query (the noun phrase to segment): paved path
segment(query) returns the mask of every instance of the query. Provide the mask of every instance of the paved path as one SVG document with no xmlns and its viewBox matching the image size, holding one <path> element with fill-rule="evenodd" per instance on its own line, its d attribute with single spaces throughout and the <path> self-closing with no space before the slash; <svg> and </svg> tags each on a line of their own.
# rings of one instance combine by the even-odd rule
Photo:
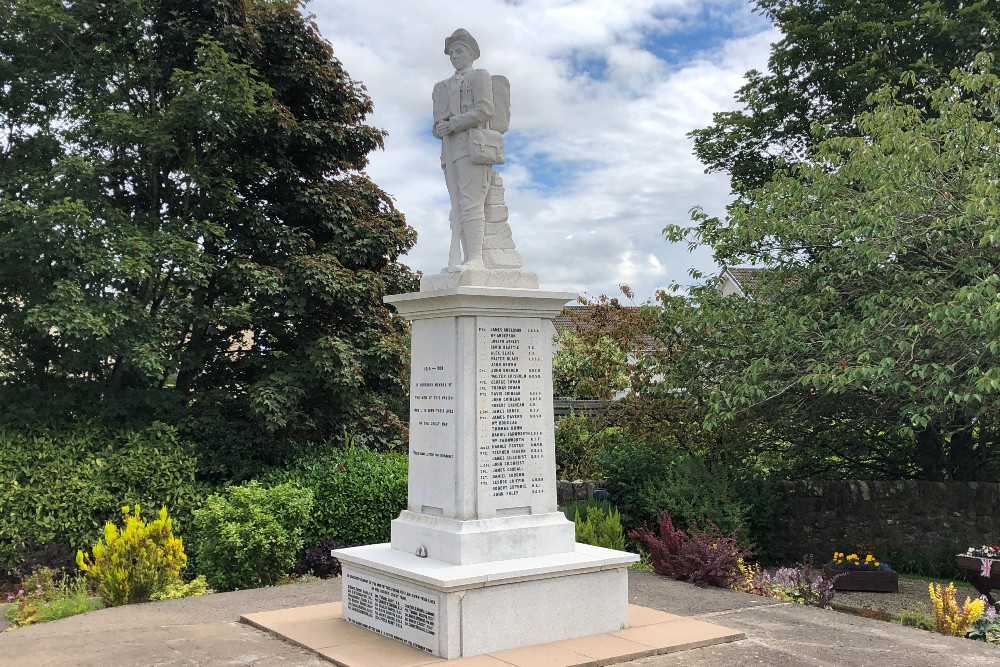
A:
<svg viewBox="0 0 1000 667">
<path fill-rule="evenodd" d="M 340 580 L 331 580 L 109 609 L 0 634 L 0 666 L 37 666 L 164 667 L 283 666 L 330 667 L 327 662 L 237 621 L 241 614 L 340 600 Z M 1000 647 L 936 634 L 882 622 L 719 589 L 701 589 L 644 572 L 630 571 L 630 603 L 695 617 L 746 632 L 746 641 L 623 663 L 632 667 L 767 665 L 773 667 L 800 665 L 937 667 L 949 665 L 968 667 L 1000 665 Z"/>
</svg>

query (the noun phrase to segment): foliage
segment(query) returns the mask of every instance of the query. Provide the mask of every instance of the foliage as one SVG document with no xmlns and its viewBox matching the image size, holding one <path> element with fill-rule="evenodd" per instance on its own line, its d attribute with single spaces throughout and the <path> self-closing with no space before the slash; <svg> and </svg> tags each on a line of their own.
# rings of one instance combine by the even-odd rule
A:
<svg viewBox="0 0 1000 667">
<path fill-rule="evenodd" d="M 602 460 L 606 449 L 621 443 L 621 430 L 615 427 L 605 427 L 597 420 L 584 416 L 570 415 L 557 421 L 555 427 L 556 478 L 563 480 L 597 480 L 604 479 Z"/>
<path fill-rule="evenodd" d="M 610 501 L 597 499 L 592 493 L 587 499 L 572 502 L 567 505 L 564 511 L 566 518 L 572 521 L 578 516 L 581 520 L 585 521 L 591 511 L 608 513 L 613 507 Z"/>
<path fill-rule="evenodd" d="M 935 630 L 935 623 L 934 618 L 921 609 L 916 609 L 912 610 L 903 610 L 898 613 L 897 618 L 897 622 L 902 625 L 919 629 L 930 631 Z"/>
<path fill-rule="evenodd" d="M 574 329 L 566 329 L 556 336 L 555 343 L 557 348 L 552 360 L 553 388 L 554 396 L 564 398 L 610 400 L 628 387 L 627 351 L 609 336 L 601 336 L 595 339 L 582 338 Z"/>
<path fill-rule="evenodd" d="M 681 453 L 671 446 L 652 444 L 648 442 L 624 439 L 608 447 L 603 458 L 606 486 L 611 493 L 627 527 L 634 528 L 653 521 L 666 510 L 681 528 L 686 528 L 696 523 L 704 525 L 714 523 L 727 532 L 735 530 L 745 522 L 747 509 L 728 477 L 718 469 L 713 470 L 702 458 Z"/>
<path fill-rule="evenodd" d="M 0 569 L 29 573 L 37 566 L 64 567 L 68 551 L 70 563 L 80 545 L 89 544 L 107 521 L 115 518 L 123 505 L 169 506 L 173 517 L 183 526 L 206 494 L 206 484 L 196 482 L 197 455 L 192 444 L 180 438 L 175 428 L 159 423 L 135 430 L 106 429 L 92 422 L 61 429 L 39 428 L 21 433 L 0 429 Z"/>
<path fill-rule="evenodd" d="M 185 582 L 178 578 L 173 582 L 168 584 L 164 589 L 154 592 L 149 599 L 154 601 L 202 596 L 212 592 L 204 575 L 199 575 L 189 582 Z"/>
<path fill-rule="evenodd" d="M 828 567 L 835 570 L 854 571 L 874 571 L 891 572 L 892 570 L 888 563 L 883 563 L 876 559 L 874 555 L 867 552 L 863 561 L 857 553 L 853 553 L 845 555 L 843 552 L 834 552 L 832 559 L 827 563 Z"/>
<path fill-rule="evenodd" d="M 24 549 L 22 562 L 12 570 L 23 577 L 30 575 L 43 568 L 68 573 L 75 569 L 75 553 L 57 544 L 51 543 L 41 547 Z"/>
<path fill-rule="evenodd" d="M 1000 615 L 994 606 L 988 604 L 985 600 L 985 595 L 979 599 L 984 602 L 984 613 L 971 624 L 966 632 L 966 637 L 974 640 L 983 641 L 993 644 L 1000 644 Z"/>
<path fill-rule="evenodd" d="M 996 53 L 996 35 L 1000 25 L 995 1 L 938 0 L 926 3 L 842 0 L 753 0 L 758 10 L 770 18 L 782 34 L 772 46 L 767 72 L 750 71 L 736 97 L 743 109 L 716 113 L 711 126 L 692 132 L 697 156 L 710 171 L 729 172 L 735 192 L 745 194 L 769 181 L 783 166 L 805 161 L 818 138 L 810 131 L 813 123 L 822 123 L 827 134 L 841 136 L 864 134 L 855 121 L 856 115 L 871 108 L 870 95 L 886 84 L 894 84 L 909 71 L 933 88 L 947 83 L 952 69 L 968 65 L 979 50 L 989 49 Z M 922 111 L 931 107 L 926 96 L 916 94 L 913 101 Z"/>
<path fill-rule="evenodd" d="M 140 505 L 136 504 L 133 512 L 128 506 L 122 507 L 124 526 L 120 531 L 112 521 L 105 524 L 104 535 L 93 547 L 91 556 L 81 550 L 77 552 L 77 565 L 86 576 L 88 582 L 98 593 L 106 605 L 113 606 L 145 602 L 155 593 L 163 591 L 178 580 L 187 560 L 181 539 L 173 535 L 173 526 L 165 505 L 161 508 L 158 518 L 148 523 L 142 520 Z"/>
<path fill-rule="evenodd" d="M 225 591 L 251 588 L 275 584 L 290 572 L 303 545 L 303 535 L 313 507 L 313 492 L 287 483 L 267 488 L 253 480 L 246 485 L 229 487 L 221 494 L 213 494 L 207 498 L 203 507 L 194 512 L 194 523 L 198 544 L 198 568 L 214 589 Z"/>
<path fill-rule="evenodd" d="M 1000 240 L 996 227 L 998 196 L 995 176 L 1000 170 L 1000 80 L 989 72 L 994 64 L 984 56 L 971 71 L 956 71 L 946 85 L 934 88 L 909 75 L 900 89 L 880 89 L 871 110 L 856 117 L 858 137 L 824 137 L 801 165 L 784 171 L 731 207 L 725 221 L 695 211 L 695 228 L 667 227 L 667 238 L 711 246 L 720 266 L 761 266 L 760 282 L 745 299 L 719 296 L 715 281 L 690 289 L 685 296 L 665 293 L 655 336 L 677 336 L 670 363 L 656 363 L 661 384 L 682 397 L 689 416 L 720 436 L 714 447 L 742 448 L 760 465 L 787 476 L 861 476 L 865 478 L 996 479 L 1000 472 L 1000 357 L 998 300 Z M 927 101 L 928 108 L 914 103 L 915 95 Z"/>
<path fill-rule="evenodd" d="M 292 0 L 157 1 L 111 4 L 93 0 L 65 3 L 27 0 L 7 4 L 0 18 L 2 73 L 0 168 L 0 413 L 22 425 L 44 417 L 71 420 L 90 415 L 112 424 L 145 424 L 157 419 L 178 423 L 202 448 L 205 473 L 222 480 L 251 474 L 264 462 L 276 462 L 301 443 L 318 440 L 351 424 L 381 447 L 405 443 L 405 427 L 398 413 L 406 388 L 405 322 L 380 301 L 383 295 L 413 289 L 416 276 L 398 260 L 416 238 L 387 195 L 364 174 L 369 153 L 383 146 L 384 132 L 364 124 L 373 107 L 362 86 L 351 79 L 315 27 Z"/>
<path fill-rule="evenodd" d="M 736 571 L 729 586 L 734 590 L 765 597 L 772 597 L 769 573 L 758 563 L 747 563 L 743 557 L 737 559 Z"/>
<path fill-rule="evenodd" d="M 786 601 L 821 607 L 828 607 L 834 596 L 834 582 L 841 574 L 829 578 L 823 575 L 822 570 L 814 568 L 811 556 L 807 556 L 803 562 L 792 568 L 779 568 L 770 576 L 769 587 L 772 592 L 772 596 Z"/>
<path fill-rule="evenodd" d="M 614 507 L 605 508 L 591 507 L 583 517 L 578 508 L 574 515 L 575 533 L 577 542 L 621 551 L 625 549 L 625 539 L 620 514 Z"/>
<path fill-rule="evenodd" d="M 833 585 L 838 575 L 829 578 L 815 568 L 811 556 L 807 556 L 802 562 L 793 567 L 778 568 L 773 574 L 764 569 L 758 564 L 747 564 L 742 558 L 738 561 L 735 575 L 729 587 L 742 592 L 778 599 L 783 601 L 816 606 L 824 608 L 829 606 L 835 594 Z"/>
<path fill-rule="evenodd" d="M 293 570 L 295 574 L 302 576 L 310 574 L 323 579 L 340 576 L 342 569 L 339 559 L 331 554 L 332 549 L 342 548 L 349 545 L 340 542 L 329 536 L 325 536 L 320 539 L 318 544 L 312 545 L 305 550 L 303 557 L 298 560 Z"/>
<path fill-rule="evenodd" d="M 629 536 L 644 542 L 649 551 L 654 570 L 660 574 L 684 581 L 689 581 L 701 587 L 709 586 L 728 587 L 739 572 L 739 562 L 749 555 L 749 550 L 741 546 L 736 529 L 729 535 L 723 533 L 712 523 L 704 532 L 694 525 L 685 533 L 674 528 L 670 515 L 665 511 L 659 521 L 659 536 L 646 527 L 631 532 Z"/>
<path fill-rule="evenodd" d="M 14 627 L 21 627 L 36 623 L 51 621 L 86 612 L 103 606 L 99 600 L 88 598 L 86 583 L 82 577 L 59 576 L 57 572 L 49 568 L 39 568 L 36 572 L 24 579 L 17 594 L 8 595 L 7 601 L 10 605 L 6 611 L 7 618 Z"/>
<path fill-rule="evenodd" d="M 942 589 L 941 584 L 932 583 L 928 586 L 935 618 L 935 629 L 938 633 L 952 636 L 963 637 L 975 621 L 983 614 L 985 606 L 982 599 L 971 600 L 968 596 L 960 610 L 955 595 L 955 587 L 953 583 L 949 583 L 948 588 Z"/>
<path fill-rule="evenodd" d="M 285 467 L 265 471 L 259 478 L 263 485 L 276 485 L 286 482 L 311 491 L 315 498 L 323 499 L 316 506 L 303 527 L 305 544 L 317 544 L 325 535 L 345 545 L 359 545 L 385 542 L 389 540 L 390 523 L 407 505 L 407 456 L 394 452 L 379 452 L 366 448 L 349 446 L 341 450 L 328 442 L 315 452 Z"/>
<path fill-rule="evenodd" d="M 921 551 L 886 549 L 886 559 L 893 563 L 895 571 L 921 577 L 931 577 L 950 580 L 963 576 L 957 566 L 953 549 L 947 548 L 931 551 L 925 550 Z"/>
</svg>

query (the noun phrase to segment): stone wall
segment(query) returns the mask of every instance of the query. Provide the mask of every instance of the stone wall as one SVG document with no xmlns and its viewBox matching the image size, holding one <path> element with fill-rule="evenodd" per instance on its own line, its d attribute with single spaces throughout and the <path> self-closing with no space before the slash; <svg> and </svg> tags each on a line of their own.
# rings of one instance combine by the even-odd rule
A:
<svg viewBox="0 0 1000 667">
<path fill-rule="evenodd" d="M 563 508 L 575 501 L 586 500 L 589 496 L 593 495 L 596 489 L 603 488 L 604 483 L 601 481 L 587 480 L 559 480 L 557 483 L 557 503 L 558 507 Z"/>
<path fill-rule="evenodd" d="M 794 561 L 811 552 L 820 561 L 827 559 L 834 550 L 846 551 L 861 543 L 874 546 L 880 553 L 903 554 L 910 558 L 926 555 L 955 554 L 973 545 L 1000 543 L 1000 484 L 991 483 L 936 482 L 910 481 L 810 481 L 783 483 L 785 503 L 781 534 L 775 546 L 775 555 L 784 561 Z"/>
</svg>

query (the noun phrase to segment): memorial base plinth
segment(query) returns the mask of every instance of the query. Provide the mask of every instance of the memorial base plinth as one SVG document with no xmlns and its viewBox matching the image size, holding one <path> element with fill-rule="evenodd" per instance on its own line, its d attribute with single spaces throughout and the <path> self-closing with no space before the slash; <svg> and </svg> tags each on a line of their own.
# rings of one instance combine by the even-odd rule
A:
<svg viewBox="0 0 1000 667">
<path fill-rule="evenodd" d="M 575 525 L 560 512 L 465 521 L 405 511 L 391 525 L 391 548 L 407 553 L 414 553 L 423 546 L 429 558 L 460 565 L 573 552 L 575 540 Z"/>
<path fill-rule="evenodd" d="M 627 566 L 638 559 L 637 555 L 577 543 L 573 552 L 463 565 L 423 558 L 380 544 L 335 551 L 343 566 L 343 614 L 346 621 L 447 659 L 479 655 L 495 651 L 620 630 L 628 626 L 627 589 Z"/>
</svg>

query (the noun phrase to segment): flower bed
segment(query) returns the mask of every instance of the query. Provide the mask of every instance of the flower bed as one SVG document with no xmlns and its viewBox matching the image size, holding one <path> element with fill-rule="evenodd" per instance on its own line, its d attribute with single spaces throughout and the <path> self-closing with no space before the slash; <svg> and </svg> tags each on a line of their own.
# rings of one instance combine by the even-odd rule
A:
<svg viewBox="0 0 1000 667">
<path fill-rule="evenodd" d="M 834 590 L 841 591 L 856 591 L 894 593 L 898 592 L 898 574 L 893 571 L 866 571 L 860 570 L 856 571 L 838 570 L 824 565 L 824 575 L 828 578 L 836 577 L 833 583 Z"/>
<path fill-rule="evenodd" d="M 834 590 L 845 591 L 883 592 L 894 593 L 898 592 L 898 575 L 887 563 L 883 563 L 876 559 L 873 554 L 867 553 L 863 561 L 856 553 L 846 555 L 841 552 L 834 552 L 833 557 L 824 567 L 824 574 L 828 577 L 836 577 L 833 584 Z"/>
</svg>

